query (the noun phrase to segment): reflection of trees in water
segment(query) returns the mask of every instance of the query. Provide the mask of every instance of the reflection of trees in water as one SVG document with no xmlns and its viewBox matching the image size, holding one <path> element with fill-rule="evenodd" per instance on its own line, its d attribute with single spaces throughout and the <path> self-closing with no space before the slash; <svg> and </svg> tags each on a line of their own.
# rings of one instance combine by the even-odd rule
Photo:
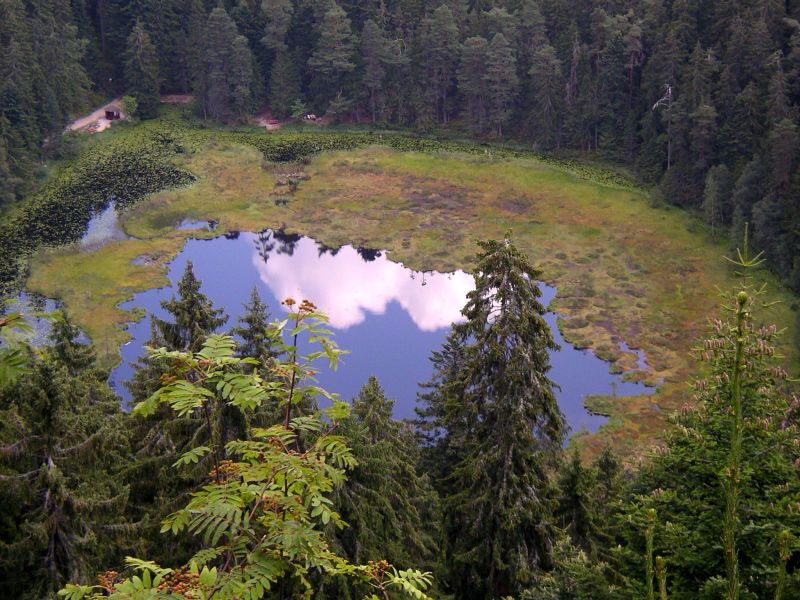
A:
<svg viewBox="0 0 800 600">
<path fill-rule="evenodd" d="M 318 258 L 325 254 L 329 254 L 331 256 L 336 256 L 340 251 L 342 247 L 336 247 L 336 248 L 328 246 L 320 242 L 317 242 L 318 250 Z"/>
<path fill-rule="evenodd" d="M 355 248 L 357 252 L 365 262 L 371 262 L 382 256 L 382 251 L 376 249 L 372 249 L 359 247 L 360 248 Z"/>
<path fill-rule="evenodd" d="M 293 255 L 297 245 L 303 236 L 298 234 L 291 234 L 278 230 L 271 230 L 269 229 L 259 233 L 255 242 L 258 253 L 265 262 L 267 262 L 271 253 L 276 250 L 278 254 L 284 254 L 289 256 Z"/>
</svg>

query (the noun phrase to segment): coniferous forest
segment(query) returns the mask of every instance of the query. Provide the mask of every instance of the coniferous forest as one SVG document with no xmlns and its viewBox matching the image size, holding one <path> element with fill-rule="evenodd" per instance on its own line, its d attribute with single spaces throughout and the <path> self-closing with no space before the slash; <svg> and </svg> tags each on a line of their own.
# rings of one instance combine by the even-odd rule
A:
<svg viewBox="0 0 800 600">
<path fill-rule="evenodd" d="M 783 600 L 800 599 L 800 390 L 785 347 L 798 352 L 796 296 L 792 323 L 773 324 L 768 286 L 800 292 L 800 2 L 765 0 L 340 0 L 0 0 L 0 290 L 17 292 L 35 251 L 79 238 L 90 217 L 80 211 L 98 195 L 131 206 L 149 194 L 203 179 L 165 165 L 164 156 L 196 153 L 166 120 L 140 165 L 120 146 L 125 168 L 103 157 L 91 178 L 108 169 L 113 185 L 99 193 L 69 166 L 101 145 L 64 130 L 76 118 L 117 97 L 132 132 L 164 118 L 163 96 L 186 96 L 184 119 L 209 137 L 245 135 L 239 128 L 266 106 L 275 122 L 301 122 L 311 116 L 344 135 L 378 131 L 401 135 L 386 144 L 476 143 L 508 154 L 530 152 L 645 189 L 652 206 L 687 212 L 714 244 L 726 248 L 733 285 L 720 291 L 704 332 L 695 342 L 680 408 L 664 416 L 663 430 L 632 453 L 610 443 L 593 452 L 573 441 L 552 380 L 550 353 L 557 348 L 538 283 L 548 277 L 520 247 L 515 231 L 477 241 L 468 268 L 476 282 L 442 346 L 429 356 L 432 377 L 419 385 L 414 419 L 394 419 L 394 401 L 371 376 L 354 398 L 336 398 L 314 376 L 344 359 L 325 311 L 310 298 L 284 298 L 282 314 L 273 314 L 255 288 L 236 319 L 205 294 L 191 261 L 150 322 L 150 337 L 127 385 L 128 406 L 109 384 L 110 366 L 65 305 L 48 314 L 47 340 L 32 342 L 29 315 L 10 306 L 0 312 L 0 599 L 288 599 Z M 366 145 L 345 137 L 294 157 Z M 293 150 L 247 140 L 269 161 Z M 303 179 L 281 173 L 280 184 L 295 191 Z M 35 204 L 58 176 L 59 192 Z"/>
</svg>

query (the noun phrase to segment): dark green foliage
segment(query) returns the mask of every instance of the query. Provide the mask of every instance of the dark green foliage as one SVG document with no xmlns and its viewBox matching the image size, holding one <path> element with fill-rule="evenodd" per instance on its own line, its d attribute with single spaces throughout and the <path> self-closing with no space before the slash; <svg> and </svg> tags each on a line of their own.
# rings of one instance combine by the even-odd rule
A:
<svg viewBox="0 0 800 600">
<path fill-rule="evenodd" d="M 344 485 L 336 492 L 335 503 L 338 511 L 351 527 L 335 532 L 336 542 L 348 558 L 357 563 L 384 558 L 402 568 L 414 565 L 429 569 L 439 561 L 440 525 L 439 501 L 427 474 L 420 475 L 416 470 L 420 452 L 409 426 L 392 419 L 393 401 L 389 400 L 375 378 L 370 378 L 353 401 L 351 417 L 343 426 L 342 434 L 357 461 Z"/>
<path fill-rule="evenodd" d="M 632 487 L 633 504 L 657 510 L 656 549 L 670 565 L 669 598 L 714 598 L 725 590 L 725 597 L 740 597 L 772 598 L 779 562 L 774 545 L 784 527 L 793 530 L 800 526 L 800 514 L 792 507 L 800 498 L 800 482 L 797 477 L 795 444 L 798 424 L 796 412 L 783 389 L 786 372 L 774 363 L 774 345 L 779 334 L 774 326 L 758 326 L 751 318 L 757 307 L 751 290 L 745 289 L 726 301 L 726 316 L 712 322 L 710 334 L 698 351 L 700 358 L 708 363 L 709 375 L 694 383 L 694 407 L 687 406 L 675 420 L 676 426 L 667 433 L 664 447 L 640 470 Z M 625 559 L 634 562 L 641 538 L 620 522 L 619 529 L 625 542 Z M 785 583 L 787 594 L 800 593 L 800 582 L 795 576 Z M 734 549 L 731 554 L 721 551 L 721 547 Z M 634 511 L 628 507 L 620 519 Z"/>
<path fill-rule="evenodd" d="M 347 77 L 355 68 L 354 57 L 354 44 L 350 20 L 343 9 L 336 2 L 331 2 L 319 26 L 319 35 L 316 47 L 308 61 L 308 65 L 314 75 L 314 88 L 320 108 L 325 109 L 337 97 L 347 96 L 350 91 L 348 84 Z"/>
<path fill-rule="evenodd" d="M 465 116 L 470 120 L 467 124 L 469 128 L 479 133 L 483 131 L 486 119 L 487 103 L 487 79 L 486 81 L 488 42 L 484 37 L 472 37 L 465 40 L 462 47 L 458 75 L 458 83 L 460 92 L 465 95 L 467 112 Z"/>
<path fill-rule="evenodd" d="M 498 135 L 502 135 L 504 125 L 510 117 L 515 99 L 518 83 L 516 75 L 516 62 L 512 48 L 508 41 L 502 33 L 497 33 L 492 39 L 486 54 L 486 71 L 483 77 L 486 85 L 486 91 L 488 119 Z"/>
<path fill-rule="evenodd" d="M 236 24 L 221 5 L 210 12 L 204 31 L 205 38 L 203 46 L 202 72 L 197 78 L 197 87 L 204 116 L 224 120 L 242 120 L 254 109 L 257 96 L 257 88 L 255 76 L 255 63 L 247 39 L 239 34 Z"/>
<path fill-rule="evenodd" d="M 490 118 L 493 132 L 549 150 L 581 150 L 595 158 L 633 165 L 643 181 L 660 184 L 668 202 L 694 209 L 701 207 L 710 170 L 725 167 L 736 182 L 751 159 L 761 156 L 765 175 L 747 206 L 755 244 L 767 253 L 771 267 L 792 287 L 800 287 L 798 212 L 790 186 L 798 164 L 797 108 L 800 103 L 800 35 L 797 6 L 777 2 L 719 3 L 711 8 L 691 3 L 642 1 L 594 3 L 547 0 L 444 2 L 426 0 L 312 3 L 290 0 L 208 2 L 203 0 L 105 0 L 92 2 L 61 0 L 7 0 L 0 10 L 0 202 L 7 202 L 30 191 L 37 162 L 58 146 L 54 138 L 72 113 L 85 108 L 90 86 L 109 96 L 123 92 L 123 82 L 145 97 L 143 115 L 155 112 L 155 89 L 168 93 L 194 91 L 203 116 L 228 121 L 246 121 L 265 95 L 275 116 L 287 117 L 292 102 L 300 100 L 340 121 L 356 118 L 427 130 L 455 119 L 455 125 L 483 134 Z M 145 67 L 131 68 L 129 41 L 142 47 L 142 31 L 150 40 Z M 498 34 L 503 39 L 482 63 L 477 39 L 493 40 Z M 484 89 L 482 73 L 491 67 L 493 83 Z M 743 220 L 731 214 L 735 227 Z"/>
<path fill-rule="evenodd" d="M 270 323 L 270 315 L 269 308 L 264 304 L 254 286 L 249 301 L 244 307 L 246 312 L 239 320 L 239 325 L 231 330 L 231 333 L 239 338 L 237 345 L 237 354 L 242 357 L 249 357 L 263 363 L 277 355 L 274 339 L 268 335 L 268 327 Z"/>
<path fill-rule="evenodd" d="M 445 441 L 435 443 L 439 450 L 448 451 L 448 466 L 442 486 L 446 528 L 450 546 L 450 583 L 457 597 L 498 597 L 518 593 L 534 584 L 538 573 L 553 567 L 553 547 L 557 536 L 552 514 L 556 503 L 554 486 L 547 475 L 561 446 L 566 427 L 547 375 L 549 368 L 548 350 L 556 347 L 542 315 L 546 311 L 539 301 L 540 292 L 534 283 L 541 276 L 507 237 L 500 241 L 483 242 L 475 271 L 476 289 L 470 293 L 463 312 L 467 322 L 454 326 L 454 333 L 443 352 L 434 358 L 442 384 L 439 390 L 428 396 L 427 420 L 429 429 L 438 430 Z"/>
<path fill-rule="evenodd" d="M 125 541 L 122 537 L 132 531 L 123 512 L 128 494 L 128 486 L 117 478 L 120 466 L 131 457 L 118 400 L 105 381 L 106 374 L 95 367 L 93 350 L 75 341 L 77 331 L 65 315 L 59 315 L 51 337 L 53 346 L 31 361 L 31 372 L 0 391 L 0 481 L 0 504 L 2 516 L 0 520 L 0 577 L 4 597 L 38 599 L 55 597 L 55 592 L 68 581 L 92 582 L 97 571 L 118 558 Z"/>
<path fill-rule="evenodd" d="M 560 467 L 558 483 L 559 490 L 558 507 L 555 513 L 559 525 L 566 530 L 573 545 L 582 549 L 590 555 L 594 554 L 595 542 L 601 533 L 596 517 L 598 510 L 596 503 L 598 499 L 595 493 L 595 489 L 598 485 L 596 472 L 583 465 L 581 457 L 577 451 L 573 451 Z"/>
<path fill-rule="evenodd" d="M 159 89 L 158 60 L 155 47 L 152 42 L 141 21 L 137 21 L 136 25 L 128 38 L 127 44 L 125 70 L 126 91 L 136 99 L 137 103 L 138 115 L 145 119 L 156 117 L 160 100 Z"/>
</svg>

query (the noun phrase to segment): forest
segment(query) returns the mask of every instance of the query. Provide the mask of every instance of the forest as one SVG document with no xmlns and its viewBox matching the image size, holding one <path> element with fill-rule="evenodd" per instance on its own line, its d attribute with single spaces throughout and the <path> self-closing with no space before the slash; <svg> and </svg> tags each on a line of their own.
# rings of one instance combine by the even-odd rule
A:
<svg viewBox="0 0 800 600">
<path fill-rule="evenodd" d="M 800 193 L 800 3 L 771 0 L 218 0 L 1 0 L 0 16 L 0 292 L 10 297 L 32 285 L 58 284 L 58 308 L 43 315 L 10 304 L 0 309 L 0 597 L 19 600 L 274 599 L 777 600 L 800 598 L 800 397 L 796 369 L 800 334 Z M 87 293 L 80 268 L 106 259 L 115 276 L 163 266 L 179 252 L 173 209 L 193 194 L 192 210 L 222 211 L 221 235 L 256 230 L 253 214 L 343 230 L 331 204 L 356 201 L 306 190 L 368 176 L 395 184 L 389 173 L 429 204 L 427 230 L 467 229 L 462 212 L 473 209 L 470 234 L 485 220 L 485 232 L 448 270 L 466 269 L 476 283 L 442 345 L 427 357 L 432 377 L 420 384 L 411 419 L 395 419 L 395 401 L 376 377 L 365 378 L 353 399 L 321 386 L 316 377 L 348 360 L 325 308 L 312 297 L 284 297 L 278 314 L 254 288 L 235 319 L 208 296 L 191 260 L 149 317 L 149 339 L 124 388 L 132 400 L 126 406 L 108 380 L 124 338 L 116 308 L 134 292 L 157 286 L 101 274 Z M 579 280 L 597 264 L 626 295 L 621 302 L 586 282 L 560 287 L 571 314 L 557 325 L 595 352 L 604 340 L 585 339 L 611 329 L 606 308 L 625 304 L 647 315 L 631 322 L 661 329 L 667 349 L 653 370 L 667 374 L 653 431 L 625 446 L 600 431 L 590 444 L 572 436 L 551 373 L 555 341 L 538 281 L 567 280 L 569 264 Z M 687 283 L 650 296 L 626 280 L 660 276 L 650 262 L 601 255 L 529 256 L 543 225 L 559 220 L 525 222 L 523 212 L 565 206 L 564 196 L 583 194 L 593 202 L 649 202 L 637 227 L 652 237 L 651 255 L 675 250 L 661 239 L 671 223 L 693 223 L 673 236 L 687 254 L 665 264 Z M 478 187 L 447 183 L 479 170 L 492 182 L 517 178 L 534 164 L 543 190 L 529 205 L 522 194 L 498 202 L 520 225 L 495 236 L 503 221 L 474 200 Z M 149 253 L 112 243 L 107 254 L 74 246 L 109 199 L 126 212 L 125 231 Z M 64 132 L 69 122 L 116 97 L 127 117 L 105 134 Z M 249 126 L 265 109 L 292 137 L 278 137 Z M 607 221 L 578 222 L 569 243 L 597 237 Z M 431 247 L 398 235 L 397 245 L 419 261 Z M 393 225 L 388 196 L 383 206 L 356 206 Z M 695 314 L 712 302 L 698 339 L 673 341 L 697 329 Z M 48 322 L 46 341 L 33 341 L 35 316 Z M 456 249 L 468 243 L 449 230 L 437 242 Z M 164 95 L 183 95 L 189 102 L 179 110 L 162 104 Z M 727 256 L 714 270 L 703 261 L 717 248 Z M 312 216 L 274 212 L 294 202 Z M 241 209 L 230 195 L 259 197 Z M 721 281 L 714 299 L 696 300 Z M 604 351 L 614 369 L 620 352 Z"/>
<path fill-rule="evenodd" d="M 194 93 L 199 115 L 228 122 L 243 120 L 266 102 L 276 117 L 312 112 L 345 122 L 365 122 L 430 132 L 445 126 L 476 136 L 516 140 L 544 150 L 574 154 L 627 166 L 660 200 L 702 213 L 712 228 L 740 240 L 745 222 L 750 223 L 752 241 L 789 286 L 800 291 L 797 106 L 800 101 L 800 5 L 772 0 L 675 1 L 451 0 L 399 0 L 323 2 L 288 0 L 8 0 L 0 8 L 0 202 L 7 204 L 31 189 L 43 158 L 65 152 L 55 135 L 72 115 L 87 107 L 90 95 L 107 97 L 125 92 L 136 99 L 141 118 L 155 116 L 159 93 Z"/>
</svg>

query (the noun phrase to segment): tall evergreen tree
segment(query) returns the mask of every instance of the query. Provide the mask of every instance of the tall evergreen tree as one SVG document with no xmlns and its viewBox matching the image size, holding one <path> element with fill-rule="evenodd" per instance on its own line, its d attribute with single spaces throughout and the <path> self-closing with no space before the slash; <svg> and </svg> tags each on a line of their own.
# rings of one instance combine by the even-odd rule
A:
<svg viewBox="0 0 800 600">
<path fill-rule="evenodd" d="M 195 276 L 192 263 L 188 261 L 184 273 L 177 285 L 177 295 L 166 301 L 162 302 L 162 307 L 170 313 L 173 322 L 157 318 L 153 319 L 160 334 L 169 349 L 196 351 L 203 343 L 208 335 L 224 325 L 227 320 L 222 309 L 214 307 L 210 299 L 201 292 L 201 281 Z"/>
<path fill-rule="evenodd" d="M 553 520 L 554 488 L 547 475 L 564 437 L 565 424 L 547 375 L 550 368 L 548 351 L 556 347 L 543 316 L 545 309 L 538 299 L 541 294 L 535 283 L 541 275 L 507 237 L 500 241 L 482 242 L 475 273 L 476 287 L 463 310 L 466 322 L 455 326 L 456 331 L 466 342 L 464 363 L 458 378 L 459 396 L 447 405 L 444 436 L 451 435 L 448 426 L 452 421 L 461 436 L 458 461 L 450 477 L 454 489 L 444 498 L 452 554 L 451 582 L 458 597 L 498 597 L 518 594 L 532 583 L 540 570 L 551 568 L 555 532 Z"/>
<path fill-rule="evenodd" d="M 364 64 L 363 85 L 367 88 L 373 124 L 377 121 L 379 110 L 382 103 L 382 91 L 384 80 L 386 76 L 386 66 L 390 59 L 389 43 L 383 32 L 373 20 L 369 19 L 365 23 L 361 33 L 361 56 Z"/>
<path fill-rule="evenodd" d="M 277 355 L 274 341 L 268 333 L 270 321 L 270 312 L 268 307 L 261 299 L 255 286 L 251 292 L 250 300 L 245 306 L 245 313 L 239 320 L 239 325 L 231 330 L 231 333 L 239 338 L 237 345 L 237 352 L 239 356 L 252 358 L 262 362 Z"/>
<path fill-rule="evenodd" d="M 462 49 L 458 75 L 458 81 L 459 91 L 465 96 L 467 105 L 467 116 L 469 120 L 468 127 L 479 133 L 483 131 L 486 119 L 487 97 L 487 81 L 488 41 L 482 37 L 472 37 L 465 40 Z"/>
<path fill-rule="evenodd" d="M 177 286 L 177 295 L 161 303 L 161 307 L 169 313 L 171 319 L 163 319 L 151 315 L 151 337 L 146 346 L 154 348 L 164 347 L 172 351 L 190 351 L 200 348 L 208 335 L 214 332 L 228 321 L 222 309 L 215 308 L 212 302 L 201 290 L 201 281 L 195 276 L 192 263 L 188 261 L 182 277 Z M 154 363 L 146 357 L 139 361 L 133 377 L 126 385 L 131 392 L 135 401 L 142 401 L 155 391 L 161 383 L 160 379 L 164 372 L 164 363 Z"/>
<path fill-rule="evenodd" d="M 534 111 L 531 118 L 532 122 L 532 128 L 537 139 L 545 148 L 559 147 L 560 137 L 559 133 L 562 91 L 562 80 L 561 61 L 557 58 L 554 47 L 545 44 L 535 51 L 530 72 L 532 88 L 535 90 Z"/>
<path fill-rule="evenodd" d="M 241 120 L 253 107 L 257 94 L 257 88 L 254 78 L 254 61 L 247 39 L 240 36 L 235 23 L 221 5 L 210 13 L 205 29 L 204 60 L 204 74 L 198 79 L 203 87 L 201 91 L 202 108 L 212 118 Z"/>
<path fill-rule="evenodd" d="M 488 118 L 498 135 L 502 135 L 504 125 L 510 118 L 517 89 L 516 61 L 512 48 L 502 33 L 496 33 L 489 45 L 486 57 L 487 61 L 486 72 L 484 76 L 487 92 Z"/>
<path fill-rule="evenodd" d="M 308 62 L 311 71 L 317 75 L 315 82 L 319 102 L 321 106 L 326 106 L 337 97 L 345 96 L 349 93 L 347 77 L 355 68 L 354 57 L 354 43 L 350 20 L 343 9 L 333 1 L 325 14 L 319 28 L 319 38 L 315 49 Z"/>
<path fill-rule="evenodd" d="M 356 562 L 375 560 L 382 556 L 399 568 L 416 564 L 429 570 L 437 563 L 441 531 L 438 497 L 427 474 L 418 474 L 417 467 L 419 452 L 413 435 L 408 426 L 392 418 L 393 401 L 388 399 L 375 377 L 371 377 L 353 401 L 351 418 L 343 427 L 343 435 L 358 463 L 335 495 L 336 508 L 351 527 L 336 532 L 336 539 L 347 557 Z"/>
<path fill-rule="evenodd" d="M 449 99 L 457 70 L 460 47 L 460 33 L 453 13 L 447 4 L 443 4 L 434 11 L 432 16 L 423 20 L 417 37 L 418 49 L 418 67 L 420 71 L 420 97 L 423 120 L 429 117 L 447 123 L 451 110 Z"/>
<path fill-rule="evenodd" d="M 24 599 L 55 598 L 59 588 L 69 581 L 92 582 L 98 569 L 120 558 L 117 554 L 123 546 L 121 537 L 128 529 L 124 513 L 129 488 L 116 477 L 120 467 L 129 457 L 128 439 L 117 397 L 109 389 L 103 372 L 95 365 L 93 350 L 75 341 L 75 328 L 64 314 L 53 330 L 50 347 L 33 361 L 31 373 L 0 391 L 0 482 L 0 505 L 3 515 L 0 519 L 0 588 L 6 597 Z M 100 535 L 111 535 L 103 544 L 97 540 Z"/>
<path fill-rule="evenodd" d="M 269 82 L 269 102 L 273 115 L 283 118 L 291 114 L 292 103 L 300 98 L 300 87 L 296 67 L 296 60 L 288 49 L 279 49 L 273 62 Z"/>
<path fill-rule="evenodd" d="M 160 101 L 159 88 L 158 59 L 155 47 L 141 21 L 137 21 L 128 39 L 127 44 L 125 68 L 125 74 L 127 93 L 137 99 L 139 115 L 143 118 L 156 118 Z"/>
</svg>

